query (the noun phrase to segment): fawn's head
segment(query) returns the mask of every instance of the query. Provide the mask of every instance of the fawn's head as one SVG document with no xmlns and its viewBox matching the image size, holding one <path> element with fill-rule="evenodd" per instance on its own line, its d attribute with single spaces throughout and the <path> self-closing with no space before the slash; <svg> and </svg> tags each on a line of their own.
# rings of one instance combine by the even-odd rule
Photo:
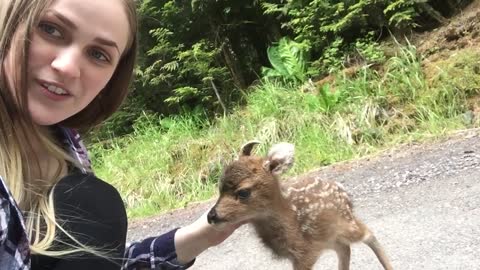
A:
<svg viewBox="0 0 480 270">
<path fill-rule="evenodd" d="M 294 145 L 287 143 L 280 143 L 273 146 L 266 157 L 260 157 L 251 155 L 252 147 L 260 142 L 253 141 L 245 144 L 241 149 L 239 158 L 225 167 L 219 186 L 220 195 L 215 205 L 208 214 L 208 222 L 212 224 L 228 222 L 229 223 L 240 223 L 266 214 L 270 212 L 280 193 L 279 185 L 277 180 L 277 176 L 287 171 L 293 164 L 294 156 Z"/>
</svg>

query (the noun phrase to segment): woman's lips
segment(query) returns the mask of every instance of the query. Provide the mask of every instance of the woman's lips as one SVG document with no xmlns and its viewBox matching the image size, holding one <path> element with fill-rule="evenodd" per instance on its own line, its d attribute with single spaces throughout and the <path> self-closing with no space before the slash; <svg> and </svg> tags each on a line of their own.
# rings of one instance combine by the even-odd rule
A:
<svg viewBox="0 0 480 270">
<path fill-rule="evenodd" d="M 47 88 L 48 85 L 54 85 L 44 82 L 39 83 L 42 94 L 51 100 L 56 101 L 62 101 L 66 99 L 71 96 L 67 91 L 67 94 L 59 94 L 52 91 Z"/>
</svg>

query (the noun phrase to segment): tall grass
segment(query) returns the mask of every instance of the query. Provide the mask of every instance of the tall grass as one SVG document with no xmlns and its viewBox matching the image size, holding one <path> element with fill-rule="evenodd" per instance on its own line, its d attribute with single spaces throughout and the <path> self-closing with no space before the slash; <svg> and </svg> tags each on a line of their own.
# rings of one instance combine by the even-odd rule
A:
<svg viewBox="0 0 480 270">
<path fill-rule="evenodd" d="M 448 77 L 458 65 L 450 66 L 450 62 L 435 67 L 440 71 L 434 76 L 427 76 L 414 47 L 401 47 L 396 56 L 387 60 L 381 72 L 366 67 L 359 70 L 355 76 L 350 78 L 338 76 L 336 82 L 330 86 L 316 86 L 313 92 L 301 92 L 299 86 L 268 80 L 253 89 L 247 98 L 247 105 L 238 109 L 230 115 L 210 121 L 200 113 L 167 118 L 147 115 L 137 120 L 134 134 L 102 143 L 94 143 L 91 148 L 95 170 L 98 175 L 118 188 L 125 201 L 129 215 L 133 217 L 149 215 L 174 208 L 182 207 L 191 202 L 205 200 L 215 195 L 219 176 L 224 165 L 236 157 L 239 147 L 248 140 L 255 139 L 262 141 L 257 151 L 263 155 L 271 144 L 281 141 L 290 141 L 296 144 L 296 163 L 291 173 L 300 173 L 329 164 L 362 156 L 399 143 L 441 136 L 449 130 L 477 126 L 474 122 L 466 123 L 461 116 L 468 110 L 468 99 L 479 92 L 480 82 L 477 72 L 464 72 L 465 76 L 462 80 L 454 80 Z M 469 62 L 461 68 L 469 71 L 480 59 L 480 53 L 465 52 L 469 59 L 476 57 L 477 61 L 466 61 L 461 54 L 453 58 L 451 62 Z M 466 87 L 465 80 L 470 82 Z"/>
</svg>

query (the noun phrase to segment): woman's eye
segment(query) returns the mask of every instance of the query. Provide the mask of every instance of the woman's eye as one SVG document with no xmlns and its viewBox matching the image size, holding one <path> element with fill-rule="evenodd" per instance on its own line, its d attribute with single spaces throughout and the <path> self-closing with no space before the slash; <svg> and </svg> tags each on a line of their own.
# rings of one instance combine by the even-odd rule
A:
<svg viewBox="0 0 480 270">
<path fill-rule="evenodd" d="M 243 200 L 247 199 L 249 198 L 251 194 L 250 190 L 244 189 L 242 190 L 238 190 L 236 196 L 237 194 L 238 199 Z"/>
<path fill-rule="evenodd" d="M 40 31 L 41 30 L 45 33 L 56 38 L 61 38 L 62 36 L 62 35 L 58 29 L 54 26 L 50 24 L 46 23 L 40 23 L 38 27 L 39 27 Z"/>
<path fill-rule="evenodd" d="M 102 52 L 98 50 L 93 49 L 93 50 L 90 51 L 90 55 L 96 60 L 98 60 L 104 62 L 108 62 L 109 60 L 107 56 Z"/>
</svg>

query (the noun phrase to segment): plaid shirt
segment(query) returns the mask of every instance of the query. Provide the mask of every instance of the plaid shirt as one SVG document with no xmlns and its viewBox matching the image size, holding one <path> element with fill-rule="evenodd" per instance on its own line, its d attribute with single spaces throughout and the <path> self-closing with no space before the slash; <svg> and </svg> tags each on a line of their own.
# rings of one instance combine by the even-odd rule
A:
<svg viewBox="0 0 480 270">
<path fill-rule="evenodd" d="M 29 246 L 22 215 L 16 203 L 7 188 L 2 178 L 0 176 L 0 269 L 26 270 L 30 268 L 30 255 Z"/>
<path fill-rule="evenodd" d="M 26 232 L 23 215 L 3 179 L 0 176 L 0 269 L 19 270 L 26 270 L 30 269 L 30 257 L 29 242 Z M 174 242 L 174 236 L 177 228 L 167 233 L 157 237 L 153 237 L 128 245 L 125 252 L 122 270 L 152 269 L 165 270 L 181 270 L 186 269 L 193 265 L 193 261 L 184 266 L 176 261 L 177 257 Z M 90 162 L 87 151 L 83 144 L 79 135 L 75 130 L 63 128 L 59 128 L 59 136 L 64 139 L 65 145 L 73 157 L 75 157 L 84 167 L 83 172 L 87 173 L 91 168 Z"/>
</svg>

